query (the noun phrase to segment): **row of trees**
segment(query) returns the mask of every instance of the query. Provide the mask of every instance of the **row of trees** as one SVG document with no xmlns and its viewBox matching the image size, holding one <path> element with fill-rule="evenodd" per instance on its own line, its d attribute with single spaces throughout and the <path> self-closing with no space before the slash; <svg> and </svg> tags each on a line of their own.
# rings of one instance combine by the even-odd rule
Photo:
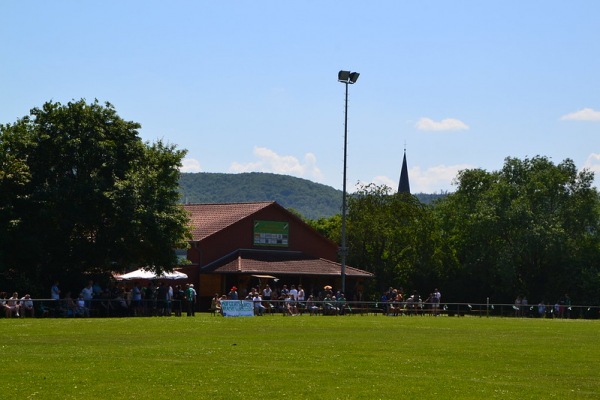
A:
<svg viewBox="0 0 600 400">
<path fill-rule="evenodd" d="M 13 282 L 14 287 L 28 287 L 32 294 L 47 295 L 50 280 L 58 278 L 82 281 L 82 274 L 100 274 L 134 265 L 145 265 L 169 269 L 178 262 L 173 249 L 185 247 L 189 236 L 186 216 L 179 205 L 178 179 L 181 161 L 186 153 L 160 141 L 152 144 L 142 142 L 137 131 L 141 125 L 121 119 L 111 104 L 87 103 L 81 100 L 66 105 L 50 102 L 31 110 L 30 114 L 14 123 L 0 126 L 0 280 Z"/>
<path fill-rule="evenodd" d="M 347 237 L 349 250 L 348 263 L 375 273 L 371 291 L 375 294 L 391 286 L 428 293 L 438 286 L 443 291 L 446 300 L 484 302 L 488 296 L 496 302 L 512 302 L 520 293 L 532 299 L 553 302 L 567 293 L 579 303 L 597 304 L 600 300 L 600 197 L 593 185 L 594 173 L 587 171 L 578 172 L 571 159 L 556 165 L 544 156 L 524 159 L 507 158 L 501 171 L 489 172 L 480 169 L 464 170 L 456 178 L 457 190 L 430 205 L 424 205 L 413 196 L 402 194 L 391 195 L 387 186 L 366 185 L 349 198 Z M 339 217 L 309 222 L 318 230 L 339 243 Z"/>
<path fill-rule="evenodd" d="M 586 171 L 578 172 L 571 159 L 556 165 L 543 156 L 521 160 L 508 157 L 501 171 L 463 170 L 456 178 L 457 190 L 428 205 L 421 203 L 414 195 L 394 194 L 387 186 L 365 185 L 348 199 L 348 264 L 374 272 L 371 290 L 374 295 L 391 286 L 427 293 L 439 286 L 448 301 L 484 301 L 488 296 L 495 302 L 509 302 L 522 293 L 534 301 L 554 301 L 567 292 L 579 303 L 599 303 L 600 276 L 600 197 L 593 185 L 593 173 Z M 81 100 L 64 105 L 50 101 L 13 124 L 0 125 L 0 280 L 12 282 L 14 287 L 29 287 L 32 294 L 44 295 L 52 279 L 69 277 L 82 283 L 82 276 L 142 265 L 169 270 L 178 263 L 173 249 L 186 247 L 190 235 L 186 216 L 179 204 L 179 168 L 186 152 L 161 141 L 151 144 L 142 142 L 138 134 L 139 124 L 121 119 L 111 105 Z M 339 243 L 341 217 L 337 216 L 308 222 L 326 236 Z"/>
</svg>

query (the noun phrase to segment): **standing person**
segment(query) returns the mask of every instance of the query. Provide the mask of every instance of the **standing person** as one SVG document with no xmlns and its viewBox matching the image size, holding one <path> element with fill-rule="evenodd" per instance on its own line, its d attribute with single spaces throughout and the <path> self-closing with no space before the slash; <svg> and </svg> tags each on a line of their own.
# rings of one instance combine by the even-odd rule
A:
<svg viewBox="0 0 600 400">
<path fill-rule="evenodd" d="M 441 294 L 437 288 L 435 288 L 433 294 L 432 299 L 434 315 L 437 316 L 439 312 L 439 308 L 441 300 Z"/>
<path fill-rule="evenodd" d="M 228 294 L 228 299 L 231 300 L 238 300 L 239 296 L 238 297 L 237 287 L 235 286 L 233 286 L 230 290 Z"/>
<path fill-rule="evenodd" d="M 527 297 L 524 294 L 521 301 L 521 316 L 523 317 L 527 317 L 529 312 L 529 308 L 528 301 Z"/>
<path fill-rule="evenodd" d="M 515 317 L 520 317 L 521 315 L 521 310 L 522 298 L 520 294 L 515 300 L 515 302 L 513 308 L 515 311 Z"/>
<path fill-rule="evenodd" d="M 82 289 L 80 293 L 80 295 L 83 299 L 85 304 L 85 306 L 88 310 L 91 309 L 92 301 L 94 293 L 93 290 L 93 281 L 90 280 L 87 285 L 87 286 Z"/>
<path fill-rule="evenodd" d="M 174 295 L 174 291 L 172 286 L 170 285 L 168 285 L 167 302 L 167 308 L 166 306 L 167 315 L 170 316 L 172 315 L 172 302 Z"/>
<path fill-rule="evenodd" d="M 301 309 L 303 308 L 305 304 L 304 303 L 306 298 L 305 297 L 305 292 L 302 286 L 303 285 L 298 285 L 298 295 L 297 293 L 298 305 L 299 309 Z"/>
<path fill-rule="evenodd" d="M 59 300 L 60 298 L 60 294 L 61 292 L 59 288 L 59 280 L 55 281 L 51 288 L 51 299 L 55 300 Z"/>
<path fill-rule="evenodd" d="M 142 290 L 140 286 L 139 282 L 135 282 L 134 286 L 131 291 L 131 305 L 133 316 L 138 316 L 142 315 Z"/>
<path fill-rule="evenodd" d="M 571 309 L 572 303 L 571 299 L 568 294 L 565 294 L 564 299 L 564 310 L 563 314 L 562 314 L 564 318 L 570 319 L 571 313 Z"/>
<path fill-rule="evenodd" d="M 156 315 L 156 299 L 157 293 L 152 282 L 149 282 L 147 286 L 144 291 L 144 303 L 146 307 L 146 314 L 150 316 Z"/>
<path fill-rule="evenodd" d="M 160 282 L 159 285 L 157 292 L 157 302 L 158 314 L 159 316 L 163 316 L 167 315 L 168 295 L 169 290 L 168 287 L 163 283 L 165 282 Z"/>
<path fill-rule="evenodd" d="M 175 315 L 180 317 L 182 314 L 182 302 L 184 301 L 185 295 L 185 294 L 180 285 L 176 285 L 173 295 L 173 308 Z"/>
<path fill-rule="evenodd" d="M 298 299 L 298 291 L 295 286 L 296 285 L 291 285 L 291 289 L 289 290 L 289 294 L 292 295 L 294 300 L 297 301 Z"/>
<path fill-rule="evenodd" d="M 263 300 L 268 301 L 272 300 L 271 299 L 272 294 L 272 290 L 268 284 L 267 284 L 263 290 Z"/>
<path fill-rule="evenodd" d="M 546 312 L 546 306 L 544 300 L 543 300 L 539 303 L 538 304 L 538 316 L 541 318 L 545 318 Z"/>
<path fill-rule="evenodd" d="M 196 295 L 197 295 L 193 284 L 189 284 L 185 292 L 185 296 L 187 308 L 187 316 L 195 316 L 195 311 Z"/>
</svg>

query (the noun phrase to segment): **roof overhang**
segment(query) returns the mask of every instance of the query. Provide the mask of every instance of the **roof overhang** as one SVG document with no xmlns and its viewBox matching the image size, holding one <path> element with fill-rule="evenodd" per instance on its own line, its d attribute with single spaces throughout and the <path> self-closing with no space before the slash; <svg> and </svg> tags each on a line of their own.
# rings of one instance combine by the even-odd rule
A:
<svg viewBox="0 0 600 400">
<path fill-rule="evenodd" d="M 240 249 L 220 259 L 201 268 L 200 273 L 235 274 L 244 274 L 266 276 L 271 277 L 285 275 L 340 276 L 341 276 L 341 264 L 330 260 L 310 256 L 301 252 L 268 250 L 248 250 Z M 346 265 L 345 275 L 350 278 L 372 278 L 374 274 Z"/>
</svg>

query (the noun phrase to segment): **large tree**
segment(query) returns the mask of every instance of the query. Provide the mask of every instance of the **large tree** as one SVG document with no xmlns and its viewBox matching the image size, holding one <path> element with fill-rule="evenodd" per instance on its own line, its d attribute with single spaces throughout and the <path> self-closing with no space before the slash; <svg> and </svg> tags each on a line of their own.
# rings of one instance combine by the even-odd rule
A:
<svg viewBox="0 0 600 400">
<path fill-rule="evenodd" d="M 464 298 L 483 301 L 489 296 L 498 301 L 510 301 L 519 294 L 524 294 L 535 300 L 555 301 L 569 291 L 578 302 L 597 301 L 597 291 L 589 288 L 599 283 L 599 198 L 597 190 L 593 186 L 593 173 L 586 171 L 578 172 L 573 162 L 568 159 L 556 165 L 546 158 L 540 156 L 529 159 L 506 158 L 503 170 L 492 172 L 475 169 L 460 172 L 457 179 L 458 189 L 438 204 L 435 208 L 441 230 L 448 238 L 460 261 L 462 272 L 455 284 L 456 289 L 464 291 Z"/>
<path fill-rule="evenodd" d="M 435 227 L 430 208 L 422 203 L 414 196 L 401 193 L 392 195 L 389 187 L 370 184 L 361 188 L 349 198 L 348 229 L 349 264 L 365 269 L 375 274 L 374 289 L 377 293 L 390 286 L 402 287 L 406 290 L 417 290 L 426 294 L 440 284 L 441 277 L 445 275 L 444 265 L 449 266 L 453 263 L 447 260 L 452 254 L 440 251 L 442 247 Z"/>
<path fill-rule="evenodd" d="M 92 271 L 104 271 L 131 266 L 151 266 L 158 270 L 171 270 L 176 264 L 175 248 L 185 247 L 189 232 L 186 215 L 178 204 L 178 188 L 179 168 L 185 152 L 160 141 L 151 145 L 142 141 L 138 134 L 139 124 L 121 119 L 111 104 L 79 100 L 66 104 L 48 102 L 13 124 L 0 125 L 0 269 L 11 278 L 26 277 L 31 281 L 39 281 Z"/>
</svg>

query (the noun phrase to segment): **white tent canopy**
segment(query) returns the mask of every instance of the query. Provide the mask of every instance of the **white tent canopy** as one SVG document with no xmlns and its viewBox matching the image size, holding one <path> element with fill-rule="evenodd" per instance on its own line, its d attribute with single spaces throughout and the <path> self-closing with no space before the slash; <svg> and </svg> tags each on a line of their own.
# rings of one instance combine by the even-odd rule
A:
<svg viewBox="0 0 600 400">
<path fill-rule="evenodd" d="M 142 268 L 122 275 L 115 275 L 115 279 L 119 281 L 124 280 L 143 280 L 164 279 L 173 280 L 186 279 L 189 277 L 184 273 L 176 271 L 170 272 L 163 272 L 162 274 L 158 275 L 154 272 Z"/>
</svg>

